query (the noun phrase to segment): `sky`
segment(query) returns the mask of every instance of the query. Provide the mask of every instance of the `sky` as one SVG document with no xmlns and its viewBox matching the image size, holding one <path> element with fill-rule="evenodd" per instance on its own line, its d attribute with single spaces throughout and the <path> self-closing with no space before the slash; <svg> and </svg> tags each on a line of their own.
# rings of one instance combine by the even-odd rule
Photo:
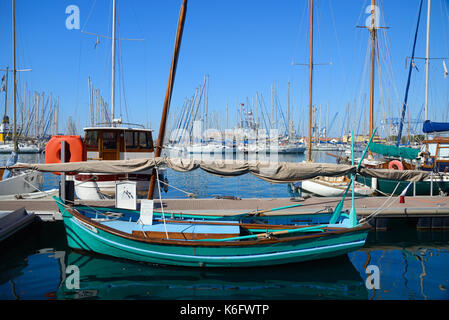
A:
<svg viewBox="0 0 449 320">
<path fill-rule="evenodd" d="M 288 86 L 290 82 L 290 100 L 293 121 L 302 134 L 306 132 L 309 88 L 307 65 L 309 57 L 309 35 L 308 0 L 243 0 L 237 1 L 189 0 L 171 106 L 171 118 L 179 113 L 186 100 L 192 98 L 196 88 L 203 84 L 205 75 L 209 75 L 208 108 L 224 126 L 227 103 L 230 128 L 235 124 L 238 104 L 253 100 L 257 94 L 262 95 L 267 109 L 271 111 L 272 86 L 276 87 L 278 102 L 286 113 Z M 87 33 L 111 36 L 112 0 L 16 0 L 18 69 L 32 68 L 31 72 L 20 73 L 19 92 L 26 85 L 28 89 L 60 97 L 59 128 L 63 130 L 70 115 L 80 129 L 90 124 L 88 81 L 89 76 L 95 88 L 100 89 L 104 100 L 109 104 L 111 93 L 111 40 L 96 37 Z M 314 62 L 313 96 L 322 128 L 328 122 L 328 136 L 338 137 L 347 129 L 361 133 L 367 130 L 369 99 L 369 30 L 357 26 L 364 26 L 369 15 L 366 10 L 371 0 L 315 0 L 314 43 Z M 122 117 L 123 121 L 148 125 L 158 132 L 182 0 L 155 1 L 151 0 L 118 0 L 118 31 L 121 38 L 144 39 L 144 41 L 121 40 L 117 49 L 121 67 L 118 73 L 116 117 Z M 378 30 L 379 61 L 376 65 L 375 110 L 375 123 L 378 127 L 385 118 L 398 117 L 404 99 L 408 70 L 406 60 L 411 54 L 420 0 L 377 0 L 381 12 L 378 24 L 389 28 Z M 444 77 L 442 61 L 434 59 L 430 64 L 429 119 L 436 121 L 448 121 L 449 98 L 448 79 Z M 436 58 L 449 58 L 448 25 L 449 0 L 432 0 L 430 44 L 430 56 Z M 424 61 L 417 58 L 411 81 L 407 115 L 411 119 L 423 119 L 425 75 Z M 3 45 L 0 54 L 0 68 L 12 67 L 11 1 L 0 1 L 0 41 Z M 416 57 L 425 57 L 427 0 L 424 0 L 416 50 Z M 65 9 L 71 5 L 78 6 L 80 14 L 80 29 L 67 30 L 66 21 L 69 16 Z M 3 92 L 0 96 L 0 106 L 4 104 Z"/>
</svg>

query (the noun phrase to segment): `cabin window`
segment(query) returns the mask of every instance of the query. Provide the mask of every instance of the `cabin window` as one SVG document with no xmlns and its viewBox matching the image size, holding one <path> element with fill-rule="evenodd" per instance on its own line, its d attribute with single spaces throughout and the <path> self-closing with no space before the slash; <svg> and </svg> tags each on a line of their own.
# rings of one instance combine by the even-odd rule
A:
<svg viewBox="0 0 449 320">
<path fill-rule="evenodd" d="M 117 141 L 116 132 L 110 132 L 104 131 L 103 134 L 103 148 L 111 150 L 112 149 L 117 149 Z"/>
<path fill-rule="evenodd" d="M 125 131 L 125 140 L 126 148 L 129 149 L 133 149 L 137 148 L 138 136 L 138 132 L 131 132 L 127 131 L 126 133 Z"/>
<path fill-rule="evenodd" d="M 152 137 L 151 132 L 140 132 L 139 137 L 139 144 L 141 148 L 150 149 L 153 147 Z"/>
<path fill-rule="evenodd" d="M 449 159 L 449 145 L 447 144 L 440 144 L 439 155 L 440 158 L 443 159 Z"/>
<path fill-rule="evenodd" d="M 428 146 L 428 150 L 431 156 L 435 156 L 436 154 L 437 144 L 429 144 Z"/>
<path fill-rule="evenodd" d="M 86 134 L 85 139 L 85 143 L 87 148 L 91 148 L 98 149 L 98 131 L 87 131 Z"/>
</svg>

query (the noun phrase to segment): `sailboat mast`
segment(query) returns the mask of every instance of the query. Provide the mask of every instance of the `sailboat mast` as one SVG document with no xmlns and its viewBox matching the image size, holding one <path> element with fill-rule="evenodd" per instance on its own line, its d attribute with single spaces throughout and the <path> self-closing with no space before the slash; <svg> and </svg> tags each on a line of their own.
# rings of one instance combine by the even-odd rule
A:
<svg viewBox="0 0 449 320">
<path fill-rule="evenodd" d="M 158 138 L 155 151 L 155 158 L 160 157 L 163 145 L 165 134 L 166 122 L 169 110 L 172 94 L 177 65 L 180 48 L 184 26 L 185 19 L 186 15 L 187 5 L 187 0 L 183 0 L 182 7 L 181 7 L 177 31 L 174 51 L 173 54 L 170 71 L 166 92 L 163 109 L 159 131 Z M 151 177 L 150 184 L 147 197 L 149 199 L 153 199 L 153 197 L 156 179 L 156 175 L 154 171 Z"/>
<path fill-rule="evenodd" d="M 427 15 L 427 30 L 426 51 L 426 57 L 425 72 L 426 76 L 425 89 L 425 120 L 428 120 L 428 98 L 429 78 L 429 61 L 430 33 L 430 24 L 431 4 L 431 0 L 428 0 Z"/>
<path fill-rule="evenodd" d="M 308 140 L 308 161 L 311 161 L 312 141 L 312 91 L 313 69 L 313 0 L 310 0 L 310 46 L 309 69 L 309 117 Z"/>
<path fill-rule="evenodd" d="M 115 59 L 116 43 L 116 0 L 113 0 L 112 27 L 112 78 L 111 83 L 112 87 L 111 92 L 111 117 L 113 125 L 114 125 L 115 113 L 115 65 L 116 57 Z"/>
<path fill-rule="evenodd" d="M 371 136 L 373 132 L 374 126 L 374 90 L 375 56 L 375 50 L 376 32 L 377 32 L 375 24 L 375 0 L 372 0 L 371 5 L 371 26 L 370 30 L 371 46 L 371 59 L 370 92 L 370 110 L 369 117 L 370 115 L 369 124 L 369 136 Z"/>
<path fill-rule="evenodd" d="M 15 0 L 12 0 L 12 18 L 13 26 L 12 25 L 13 32 L 13 102 L 13 110 L 14 114 L 13 123 L 13 131 L 14 151 L 16 154 L 18 150 L 17 145 L 17 127 L 16 106 L 16 89 L 17 91 L 16 82 L 16 71 L 17 73 L 16 66 L 16 28 L 15 7 Z"/>
</svg>

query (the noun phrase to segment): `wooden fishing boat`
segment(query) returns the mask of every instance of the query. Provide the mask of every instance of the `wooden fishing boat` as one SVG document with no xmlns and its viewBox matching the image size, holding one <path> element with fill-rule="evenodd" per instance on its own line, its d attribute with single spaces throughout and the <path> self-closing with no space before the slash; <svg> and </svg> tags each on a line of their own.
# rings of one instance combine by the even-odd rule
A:
<svg viewBox="0 0 449 320">
<path fill-rule="evenodd" d="M 347 188 L 340 202 L 335 209 L 322 214 L 297 214 L 264 216 L 258 211 L 231 216 L 213 214 L 192 215 L 164 213 L 162 202 L 160 212 L 152 212 L 150 220 L 143 210 L 132 210 L 68 205 L 56 198 L 59 209 L 63 217 L 69 247 L 126 259 L 156 263 L 185 266 L 237 267 L 250 266 L 273 265 L 331 257 L 347 253 L 363 246 L 370 228 L 368 224 L 358 222 L 354 206 L 348 211 L 343 211 L 343 202 L 354 181 L 352 177 L 352 182 Z M 52 164 L 16 164 L 12 168 L 25 168 L 48 172 L 119 172 L 130 173 L 159 168 L 162 164 L 169 168 L 183 173 L 200 168 L 210 173 L 228 176 L 235 176 L 249 173 L 267 181 L 283 183 L 308 179 L 318 176 L 329 176 L 354 175 L 358 168 L 353 166 L 311 163 L 278 163 L 267 170 L 264 163 L 243 161 L 239 162 L 223 160 L 217 163 L 212 161 L 159 158 L 133 160 L 79 162 Z M 413 172 L 393 170 L 395 179 L 414 179 Z M 361 169 L 360 174 L 376 175 L 377 169 Z M 420 172 L 418 179 L 425 179 L 426 175 Z M 301 205 L 298 204 L 278 209 L 285 209 Z"/>
<path fill-rule="evenodd" d="M 331 257 L 347 253 L 363 246 L 370 228 L 369 224 L 350 226 L 348 217 L 343 217 L 338 223 L 319 225 L 273 225 L 262 223 L 238 223 L 222 221 L 165 220 L 156 219 L 151 226 L 138 223 L 137 217 L 133 220 L 89 217 L 85 212 L 66 206 L 57 198 L 58 205 L 63 217 L 69 247 L 127 259 L 160 264 L 199 267 L 242 267 L 283 264 Z"/>
</svg>

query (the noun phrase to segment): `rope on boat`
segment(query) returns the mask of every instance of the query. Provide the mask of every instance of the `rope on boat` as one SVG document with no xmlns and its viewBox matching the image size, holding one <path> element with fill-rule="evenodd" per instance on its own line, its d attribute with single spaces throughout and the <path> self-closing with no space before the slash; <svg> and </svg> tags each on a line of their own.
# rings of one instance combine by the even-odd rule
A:
<svg viewBox="0 0 449 320">
<path fill-rule="evenodd" d="M 169 237 L 167 229 L 163 205 L 161 194 L 160 183 L 159 183 L 160 181 L 158 172 L 158 168 L 156 166 L 155 168 L 157 181 L 158 181 L 157 185 L 158 187 L 159 197 L 161 205 L 161 211 L 163 219 L 165 231 L 167 239 L 169 239 Z"/>
<path fill-rule="evenodd" d="M 385 210 L 390 207 L 393 203 L 393 200 L 387 207 L 383 208 L 383 207 L 386 203 L 392 199 L 396 190 L 399 187 L 400 183 L 401 182 L 398 182 L 394 190 L 387 200 L 376 210 L 366 217 L 361 219 L 358 223 L 362 223 L 372 219 L 373 218 L 377 215 Z"/>
<path fill-rule="evenodd" d="M 198 196 L 198 195 L 194 193 L 190 193 L 181 189 L 178 188 L 172 185 L 167 183 L 164 181 L 158 179 L 158 182 L 160 182 L 179 191 L 184 193 L 188 196 L 192 198 L 197 198 Z"/>
</svg>

